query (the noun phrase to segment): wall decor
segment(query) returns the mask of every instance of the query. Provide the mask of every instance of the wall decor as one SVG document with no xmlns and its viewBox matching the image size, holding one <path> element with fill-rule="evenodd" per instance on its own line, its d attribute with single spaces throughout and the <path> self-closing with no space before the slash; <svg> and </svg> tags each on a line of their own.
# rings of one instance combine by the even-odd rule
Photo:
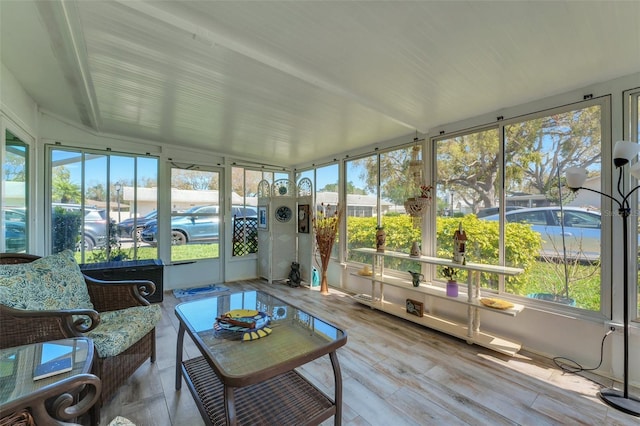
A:
<svg viewBox="0 0 640 426">
<path fill-rule="evenodd" d="M 380 225 L 376 227 L 376 251 L 382 253 L 384 253 L 386 246 L 386 234 L 383 226 Z"/>
<path fill-rule="evenodd" d="M 453 246 L 453 262 L 460 264 L 466 264 L 465 251 L 465 247 L 467 242 L 467 238 L 466 233 L 462 227 L 462 221 L 459 224 L 459 229 L 455 231 L 453 238 L 454 243 Z"/>
<path fill-rule="evenodd" d="M 268 228 L 268 224 L 267 207 L 265 206 L 258 206 L 258 229 L 267 230 Z"/>
<path fill-rule="evenodd" d="M 310 204 L 300 204 L 298 207 L 298 233 L 310 233 L 310 219 L 309 215 L 310 211 Z"/>
<path fill-rule="evenodd" d="M 419 317 L 422 317 L 424 312 L 424 307 L 423 302 L 421 302 L 414 300 L 410 299 L 406 299 L 406 312 L 409 314 L 415 315 Z"/>
<path fill-rule="evenodd" d="M 280 222 L 288 222 L 292 217 L 292 213 L 293 215 L 291 208 L 285 205 L 284 205 L 277 208 L 275 214 L 275 218 Z"/>
</svg>

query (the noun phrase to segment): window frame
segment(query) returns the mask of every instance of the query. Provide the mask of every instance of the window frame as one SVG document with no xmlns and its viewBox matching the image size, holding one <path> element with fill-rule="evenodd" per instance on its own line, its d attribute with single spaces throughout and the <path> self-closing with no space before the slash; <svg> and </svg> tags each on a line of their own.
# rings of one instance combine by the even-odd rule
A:
<svg viewBox="0 0 640 426">
<path fill-rule="evenodd" d="M 45 190 L 43 209 L 45 229 L 44 235 L 45 253 L 53 253 L 53 245 L 52 219 L 53 211 L 53 183 L 52 174 L 54 165 L 52 156 L 55 150 L 78 154 L 81 171 L 80 193 L 81 201 L 77 204 L 82 212 L 91 206 L 85 204 L 86 198 L 87 176 L 85 171 L 86 162 L 92 160 L 94 156 L 105 157 L 106 164 L 105 209 L 109 212 L 117 202 L 114 197 L 120 195 L 119 190 L 114 187 L 121 182 L 112 179 L 112 173 L 111 157 L 131 158 L 134 165 L 135 174 L 133 172 L 135 212 L 137 210 L 138 194 L 138 159 L 146 159 L 151 158 L 156 161 L 156 187 L 160 186 L 160 158 L 147 153 L 143 154 L 83 147 L 77 143 L 68 145 L 47 143 L 44 145 L 46 170 L 44 178 Z M 89 263 L 96 260 L 91 260 L 91 255 L 81 250 L 79 263 Z M 130 251 L 133 255 L 129 260 L 137 260 L 139 246 L 136 242 Z M 114 226 L 109 225 L 107 229 L 107 240 L 112 232 L 117 235 L 117 220 Z M 156 193 L 156 211 L 159 211 L 159 193 Z M 85 221 L 85 215 L 83 213 L 81 226 L 83 228 Z M 161 258 L 156 247 L 155 258 Z M 85 234 L 82 228 L 81 235 Z"/>
<path fill-rule="evenodd" d="M 455 132 L 447 133 L 442 132 L 430 138 L 430 145 L 433 151 L 430 167 L 434 176 L 437 170 L 437 163 L 436 147 L 438 141 L 454 138 L 460 136 L 494 129 L 498 129 L 499 145 L 499 159 L 500 163 L 498 188 L 500 206 L 506 206 L 505 173 L 506 144 L 505 139 L 505 127 L 511 125 L 552 115 L 590 107 L 594 105 L 601 105 L 601 187 L 604 192 L 611 193 L 613 187 L 611 175 L 613 166 L 611 161 L 612 145 L 611 106 L 611 95 L 604 95 L 599 97 L 556 106 L 509 118 L 499 117 L 496 123 L 480 125 Z M 603 214 L 601 226 L 601 245 L 600 298 L 600 311 L 595 311 L 547 303 L 505 292 L 504 276 L 498 276 L 498 294 L 507 298 L 514 298 L 517 302 L 539 307 L 544 310 L 583 315 L 593 318 L 609 318 L 611 314 L 611 300 L 613 290 L 611 260 L 613 255 L 611 238 L 612 218 Z M 505 265 L 505 247 L 504 240 L 506 220 L 504 216 L 505 212 L 504 208 L 500 210 L 499 227 L 499 264 Z M 611 201 L 605 197 L 601 197 L 601 211 L 612 211 Z M 435 230 L 435 215 L 433 211 L 430 217 Z M 431 279 L 436 279 L 432 274 Z"/>
<path fill-rule="evenodd" d="M 34 225 L 33 202 L 31 190 L 35 160 L 34 143 L 35 139 L 27 132 L 15 124 L 5 116 L 0 113 L 0 130 L 2 133 L 0 136 L 0 159 L 3 165 L 3 172 L 0 178 L 0 185 L 5 189 L 5 182 L 4 165 L 6 149 L 6 136 L 7 132 L 11 133 L 21 141 L 25 146 L 25 165 L 26 173 L 24 185 L 25 221 L 25 252 L 30 253 L 34 251 L 34 236 L 35 238 Z M 4 252 L 6 247 L 5 232 L 0 232 L 0 246 Z M 3 189 L 0 201 L 0 210 L 4 211 L 6 204 L 5 193 Z M 6 230 L 4 213 L 0 217 L 1 229 Z"/>
<path fill-rule="evenodd" d="M 623 140 L 632 141 L 640 144 L 640 87 L 635 88 L 623 91 L 623 118 L 624 122 L 623 127 Z M 636 311 L 636 318 L 630 321 L 640 325 L 640 274 L 637 267 L 633 269 L 630 279 L 638 283 L 634 288 L 630 296 L 629 307 L 630 312 Z M 632 196 L 631 204 L 636 206 L 636 212 L 640 212 L 640 197 L 637 190 Z M 640 236 L 640 214 L 637 213 L 635 222 L 638 230 Z M 632 180 L 632 185 L 640 185 L 640 180 Z M 635 242 L 639 238 L 631 238 L 630 241 Z M 637 252 L 640 248 L 635 245 L 635 249 Z M 638 300 L 637 304 L 632 302 Z"/>
</svg>

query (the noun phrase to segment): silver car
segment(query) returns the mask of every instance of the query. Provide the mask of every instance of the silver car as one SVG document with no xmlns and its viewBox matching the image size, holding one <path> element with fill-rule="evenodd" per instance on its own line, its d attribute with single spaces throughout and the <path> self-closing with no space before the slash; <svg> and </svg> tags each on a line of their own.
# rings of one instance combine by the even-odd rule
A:
<svg viewBox="0 0 640 426">
<path fill-rule="evenodd" d="M 569 207 L 549 206 L 550 207 L 528 208 L 505 212 L 505 218 L 507 222 L 529 223 L 532 230 L 541 234 L 542 243 L 541 256 L 551 258 L 562 258 L 564 253 L 563 244 L 563 230 L 567 257 L 572 259 L 594 261 L 600 259 L 601 245 L 601 216 L 599 212 L 575 207 Z M 499 220 L 498 214 L 482 217 L 482 220 Z M 561 224 L 564 215 L 564 230 Z"/>
</svg>

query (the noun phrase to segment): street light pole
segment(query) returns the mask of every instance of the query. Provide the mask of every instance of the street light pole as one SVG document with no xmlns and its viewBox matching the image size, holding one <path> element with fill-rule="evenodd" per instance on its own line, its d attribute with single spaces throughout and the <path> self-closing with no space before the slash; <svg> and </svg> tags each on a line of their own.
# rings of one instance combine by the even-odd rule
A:
<svg viewBox="0 0 640 426">
<path fill-rule="evenodd" d="M 451 202 L 450 217 L 453 217 L 454 215 L 454 193 L 452 190 L 450 193 L 451 198 Z"/>
<path fill-rule="evenodd" d="M 121 216 L 120 197 L 120 192 L 122 188 L 122 186 L 120 183 L 116 183 L 114 186 L 114 187 L 116 191 L 116 196 L 118 216 L 118 221 L 120 224 L 121 220 Z"/>
</svg>

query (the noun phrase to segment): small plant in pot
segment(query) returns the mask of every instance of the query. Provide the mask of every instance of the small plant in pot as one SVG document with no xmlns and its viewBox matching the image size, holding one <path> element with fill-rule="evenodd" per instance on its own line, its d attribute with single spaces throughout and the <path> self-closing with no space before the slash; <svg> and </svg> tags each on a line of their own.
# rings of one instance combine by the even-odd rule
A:
<svg viewBox="0 0 640 426">
<path fill-rule="evenodd" d="M 441 271 L 444 276 L 447 280 L 446 291 L 447 296 L 452 297 L 458 297 L 458 287 L 457 278 L 458 270 L 452 267 L 443 267 Z"/>
</svg>

